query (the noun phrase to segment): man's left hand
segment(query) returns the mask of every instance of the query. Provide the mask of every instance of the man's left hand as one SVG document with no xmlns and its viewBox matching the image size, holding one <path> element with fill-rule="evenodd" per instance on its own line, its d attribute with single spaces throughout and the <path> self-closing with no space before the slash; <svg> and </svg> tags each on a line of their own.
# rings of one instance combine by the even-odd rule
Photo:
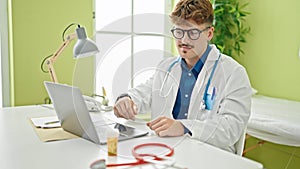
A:
<svg viewBox="0 0 300 169">
<path fill-rule="evenodd" d="M 184 133 L 184 129 L 183 124 L 179 121 L 174 120 L 174 119 L 163 116 L 161 116 L 156 119 L 152 121 L 147 123 L 147 126 L 151 127 L 149 128 L 155 131 L 158 136 L 163 136 L 161 137 L 168 136 L 182 136 Z"/>
</svg>

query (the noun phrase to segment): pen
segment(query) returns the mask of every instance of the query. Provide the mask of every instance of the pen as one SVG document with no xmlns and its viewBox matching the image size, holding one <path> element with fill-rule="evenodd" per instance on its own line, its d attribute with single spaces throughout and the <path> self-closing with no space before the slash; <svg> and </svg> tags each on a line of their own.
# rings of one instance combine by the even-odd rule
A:
<svg viewBox="0 0 300 169">
<path fill-rule="evenodd" d="M 215 95 L 215 87 L 213 87 L 213 90 L 211 100 L 213 100 Z"/>
<path fill-rule="evenodd" d="M 48 121 L 50 122 L 46 122 L 43 124 L 47 125 L 57 123 L 61 122 L 59 121 Z"/>
</svg>

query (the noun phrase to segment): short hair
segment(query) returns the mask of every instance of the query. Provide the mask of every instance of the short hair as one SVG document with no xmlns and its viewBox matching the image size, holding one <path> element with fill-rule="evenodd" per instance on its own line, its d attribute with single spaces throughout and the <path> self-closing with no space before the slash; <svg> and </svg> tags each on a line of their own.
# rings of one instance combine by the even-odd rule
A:
<svg viewBox="0 0 300 169">
<path fill-rule="evenodd" d="M 213 24 L 214 16 L 213 12 L 214 13 L 212 5 L 209 0 L 180 0 L 176 5 L 173 11 L 170 15 L 171 20 L 173 24 L 177 24 L 179 25 L 184 23 L 188 20 L 192 20 L 198 24 L 198 25 L 202 24 L 207 23 L 211 25 Z"/>
</svg>

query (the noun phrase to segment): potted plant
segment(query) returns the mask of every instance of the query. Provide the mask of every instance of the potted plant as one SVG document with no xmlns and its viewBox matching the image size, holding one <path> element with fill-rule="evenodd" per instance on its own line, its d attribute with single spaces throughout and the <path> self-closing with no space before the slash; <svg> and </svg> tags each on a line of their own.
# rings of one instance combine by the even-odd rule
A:
<svg viewBox="0 0 300 169">
<path fill-rule="evenodd" d="M 213 5 L 214 9 L 214 13 L 215 21 L 214 25 L 215 29 L 214 33 L 214 37 L 212 41 L 221 51 L 221 52 L 226 54 L 230 56 L 239 56 L 244 53 L 241 47 L 241 43 L 246 43 L 246 36 L 250 31 L 250 27 L 245 25 L 245 19 L 250 13 L 244 10 L 249 3 L 241 3 L 241 0 L 210 0 Z"/>
</svg>

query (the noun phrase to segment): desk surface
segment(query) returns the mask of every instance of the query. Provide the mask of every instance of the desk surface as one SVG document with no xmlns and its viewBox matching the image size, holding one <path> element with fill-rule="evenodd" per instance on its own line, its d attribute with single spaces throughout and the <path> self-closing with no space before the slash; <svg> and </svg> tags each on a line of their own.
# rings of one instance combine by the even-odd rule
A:
<svg viewBox="0 0 300 169">
<path fill-rule="evenodd" d="M 119 156 L 114 158 L 107 157 L 106 152 L 106 145 L 100 146 L 81 138 L 60 141 L 48 142 L 41 142 L 35 132 L 29 120 L 33 117 L 37 117 L 55 115 L 55 111 L 39 106 L 25 106 L 21 107 L 5 108 L 0 110 L 0 168 L 7 169 L 72 169 L 88 169 L 91 163 L 98 159 L 105 159 L 109 162 L 131 162 L 135 161 L 131 155 L 131 151 L 132 147 L 138 144 L 155 141 L 165 143 L 175 147 L 175 152 L 174 157 L 179 164 L 191 169 L 196 168 L 227 169 L 256 169 L 263 168 L 261 164 L 253 161 L 219 149 L 204 143 L 200 143 L 187 137 L 166 138 L 162 138 L 155 136 L 148 136 L 140 138 L 119 142 L 118 149 Z M 138 168 L 156 168 L 158 166 L 150 165 L 135 167 Z"/>
</svg>

